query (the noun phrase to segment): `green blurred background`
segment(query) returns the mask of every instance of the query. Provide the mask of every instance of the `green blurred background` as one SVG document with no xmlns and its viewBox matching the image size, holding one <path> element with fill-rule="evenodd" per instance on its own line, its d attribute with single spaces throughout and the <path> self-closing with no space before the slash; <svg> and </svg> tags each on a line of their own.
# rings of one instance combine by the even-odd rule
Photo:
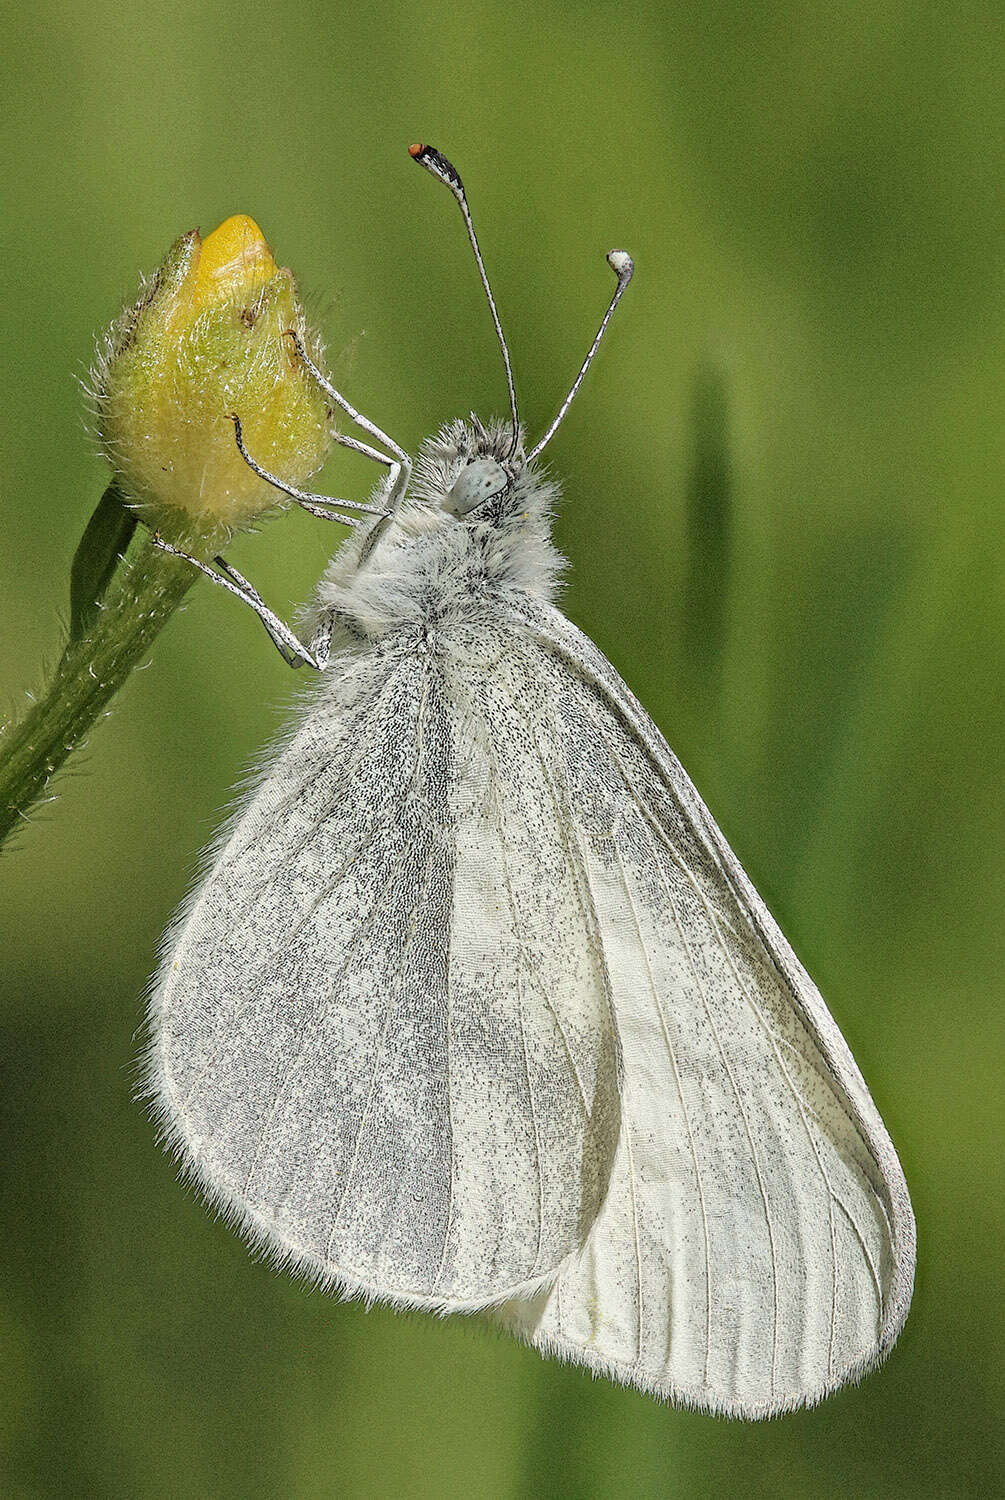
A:
<svg viewBox="0 0 1005 1500">
<path fill-rule="evenodd" d="M 676 1412 L 530 1353 L 473 1325 L 339 1305 L 259 1264 L 178 1182 L 132 1092 L 142 991 L 160 935 L 238 778 L 282 719 L 296 687 L 249 612 L 199 586 L 42 812 L 0 864 L 4 1252 L 0 1493 L 27 1496 L 965 1496 L 999 1491 L 1002 1387 L 1000 1014 L 1001 786 L 994 773 L 1000 679 L 1003 326 L 1001 5 L 856 3 L 531 4 L 526 0 L 351 6 L 94 1 L 33 6 L 5 23 L 0 560 L 0 695 L 15 711 L 60 647 L 70 558 L 106 475 L 82 428 L 81 373 L 94 335 L 181 231 L 248 211 L 321 309 L 334 368 L 361 407 L 410 447 L 449 416 L 505 409 L 499 362 L 460 221 L 446 194 L 407 160 L 408 141 L 430 139 L 456 159 L 470 190 L 532 434 L 549 420 L 611 291 L 604 251 L 627 245 L 639 270 L 596 368 L 550 453 L 567 491 L 558 536 L 573 565 L 565 607 L 613 659 L 674 744 L 822 988 L 868 1079 L 904 1160 L 920 1227 L 915 1310 L 886 1368 L 815 1410 L 756 1427 Z M 283 610 L 306 597 L 333 544 L 332 531 L 298 513 L 233 546 L 231 558 Z M 327 487 L 363 497 L 372 474 L 344 453 L 328 465 Z"/>
</svg>

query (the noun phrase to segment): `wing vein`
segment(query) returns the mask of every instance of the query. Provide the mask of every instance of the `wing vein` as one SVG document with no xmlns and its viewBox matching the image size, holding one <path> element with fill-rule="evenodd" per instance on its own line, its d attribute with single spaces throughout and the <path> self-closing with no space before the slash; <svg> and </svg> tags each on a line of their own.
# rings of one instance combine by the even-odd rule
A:
<svg viewBox="0 0 1005 1500">
<path fill-rule="evenodd" d="M 490 775 L 491 798 L 499 836 L 505 884 L 513 931 L 518 950 L 517 989 L 518 993 L 518 1011 L 522 1052 L 533 1132 L 538 1188 L 538 1224 L 537 1249 L 533 1269 L 536 1273 L 542 1252 L 544 1220 L 544 1184 L 541 1145 L 526 1038 L 523 998 L 525 968 L 531 970 L 527 962 L 522 930 L 516 906 L 507 850 L 507 841 L 498 789 L 498 777 L 494 763 Z M 486 722 L 489 737 L 494 747 L 494 739 L 490 725 Z"/>
<path fill-rule="evenodd" d="M 742 996 L 762 1029 L 798 1113 L 809 1146 L 823 1182 L 823 1191 L 826 1197 L 826 1215 L 831 1246 L 831 1319 L 826 1350 L 826 1374 L 834 1375 L 834 1336 L 837 1325 L 837 1238 L 834 1225 L 834 1191 L 810 1125 L 802 1098 L 787 1068 L 775 1035 L 737 966 L 706 895 L 693 879 L 693 885 L 711 923 L 712 932 Z M 684 862 L 660 829 L 661 839 L 674 863 L 684 871 Z M 655 823 L 650 810 L 640 802 L 636 802 L 648 822 Z"/>
<path fill-rule="evenodd" d="M 299 933 L 338 886 L 353 863 L 372 841 L 376 831 L 379 809 L 375 809 L 371 820 L 370 831 L 343 860 L 339 869 L 331 878 L 291 933 L 285 935 L 284 947 L 288 948 L 292 937 Z M 302 854 L 312 840 L 326 824 L 327 812 L 298 843 L 293 851 L 287 851 L 279 865 L 255 891 L 234 919 L 236 929 L 253 911 L 256 903 L 263 892 L 276 884 L 279 873 Z M 237 1012 L 240 1002 L 238 998 L 216 1021 L 213 1032 L 212 1052 L 191 1084 L 179 1106 L 184 1111 L 202 1080 L 216 1064 L 227 1044 L 224 1039 L 229 1023 Z M 332 762 L 325 758 L 314 776 L 299 785 L 296 791 L 267 814 L 271 824 L 279 811 L 286 811 Z M 164 1020 L 163 1045 L 166 1051 L 172 1028 L 169 1020 Z M 258 841 L 252 838 L 245 847 L 236 853 L 228 868 Z M 378 702 L 382 702 L 387 692 L 379 695 Z M 269 962 L 271 955 L 267 955 L 262 967 Z M 417 753 L 414 769 L 419 765 Z M 395 674 L 393 681 L 401 674 Z"/>
<path fill-rule="evenodd" d="M 839 1195 L 835 1194 L 834 1201 L 846 1216 L 859 1243 L 864 1257 L 869 1268 L 877 1297 L 879 1326 L 881 1327 L 884 1311 L 884 1296 L 880 1278 L 870 1251 L 858 1223 L 850 1209 L 844 1202 Z"/>
<path fill-rule="evenodd" d="M 599 922 L 590 886 L 588 869 L 581 855 L 578 867 L 567 830 L 572 824 L 571 815 L 561 807 L 538 737 L 534 735 L 536 751 L 553 806 L 562 844 L 583 922 L 589 935 L 596 968 L 600 978 L 609 1012 L 612 1012 L 609 977 L 601 944 L 598 935 Z M 538 986 L 556 1021 L 580 1091 L 585 1113 L 589 1118 L 589 1109 L 579 1072 L 571 1053 L 559 1017 L 545 994 L 543 985 L 538 979 Z M 583 883 L 585 879 L 587 899 L 584 900 Z"/>
<path fill-rule="evenodd" d="M 624 1121 L 625 1140 L 629 1171 L 629 1182 L 631 1195 L 638 1296 L 637 1297 L 637 1350 L 636 1363 L 642 1364 L 643 1332 L 643 1287 L 641 1247 L 636 1188 L 636 1178 L 631 1139 L 631 1110 L 625 1112 Z"/>
<path fill-rule="evenodd" d="M 363 841 L 309 905 L 304 914 L 290 931 L 284 934 L 283 943 L 284 951 L 288 950 L 294 938 L 298 936 L 332 895 L 342 880 L 352 860 L 358 856 L 372 839 L 372 833 L 370 839 Z M 185 1108 L 208 1072 L 215 1066 L 227 1045 L 224 1035 L 227 1023 L 236 1013 L 240 1005 L 239 997 L 233 1006 L 228 1009 L 223 1020 L 219 1021 L 214 1031 L 214 1038 L 220 1041 L 194 1078 L 187 1091 L 181 1107 Z M 274 955 L 269 953 L 255 971 L 258 975 L 268 966 Z M 377 909 L 375 902 L 370 914 Z"/>
<path fill-rule="evenodd" d="M 700 885 L 689 877 L 704 907 L 719 947 L 743 996 L 767 1038 L 785 1082 L 796 1105 L 802 1125 L 823 1182 L 827 1202 L 831 1256 L 831 1305 L 828 1341 L 828 1376 L 833 1375 L 833 1349 L 836 1326 L 837 1280 L 837 1258 L 834 1207 L 835 1194 L 807 1116 L 803 1101 L 782 1056 L 775 1034 L 741 974 L 722 932 L 712 907 Z M 689 875 L 685 865 L 649 809 L 636 798 L 636 805 L 650 826 L 655 826 L 667 851 L 677 867 Z"/>
<path fill-rule="evenodd" d="M 544 1187 L 540 1131 L 535 1103 L 533 1081 L 529 1060 L 524 1013 L 524 981 L 522 963 L 518 973 L 518 1008 L 524 1069 L 527 1083 L 535 1146 L 538 1182 L 538 1227 L 537 1248 L 531 1274 L 536 1274 L 540 1262 L 543 1245 L 544 1211 Z"/>
<path fill-rule="evenodd" d="M 772 1356 L 770 1378 L 770 1395 L 774 1399 L 778 1340 L 778 1268 L 774 1229 L 768 1196 L 761 1166 L 746 1110 L 731 1066 L 726 1056 L 719 1031 L 711 1012 L 704 984 L 698 977 L 698 970 L 679 916 L 677 906 L 665 878 L 664 884 L 675 923 L 698 983 L 698 988 L 720 1057 L 730 1082 L 740 1113 L 751 1154 L 751 1158 L 762 1202 L 771 1257 L 773 1317 Z M 626 770 L 616 752 L 612 751 L 612 757 L 624 781 L 631 800 L 644 817 L 649 818 L 648 810 L 637 799 Z M 670 848 L 662 829 L 656 823 L 656 830 L 663 842 Z"/>
<path fill-rule="evenodd" d="M 348 966 L 350 958 L 362 938 L 369 935 L 373 913 L 394 894 L 396 880 L 411 853 L 411 847 L 407 844 L 397 858 L 392 874 L 370 908 L 366 922 L 360 921 L 328 995 L 328 1002 L 322 1018 L 320 1002 L 315 1008 L 311 1024 L 316 1028 L 313 1037 L 305 1026 L 304 1037 L 296 1055 L 289 1065 L 281 1087 L 278 1091 L 261 1132 L 254 1156 L 242 1192 L 246 1197 L 272 1127 L 280 1102 L 293 1080 L 310 1045 L 318 1046 L 324 1034 L 324 1023 L 330 1013 Z M 405 793 L 413 788 L 418 777 L 421 763 L 422 742 L 420 733 L 417 737 L 416 757 Z M 346 1181 L 336 1214 L 336 1223 L 351 1180 L 351 1172 Z M 427 673 L 419 713 L 419 720 L 427 698 L 429 681 Z M 354 1168 L 363 1122 L 366 1117 L 365 1111 L 359 1127 L 353 1159 Z M 424 890 L 428 887 L 429 853 L 427 849 Z M 390 1009 L 388 1005 L 383 1034 L 386 1038 Z M 416 900 L 411 913 L 410 925 L 419 904 Z M 316 903 L 308 916 L 313 917 L 320 903 Z M 376 1077 L 376 1066 L 370 1088 Z M 327 895 L 335 887 L 330 886 Z"/>
<path fill-rule="evenodd" d="M 286 1068 L 282 1083 L 278 1089 L 260 1133 L 258 1143 L 242 1188 L 242 1194 L 246 1199 L 280 1103 L 294 1079 L 302 1060 L 310 1045 L 319 1039 L 305 1028 L 303 1038 L 296 1054 Z M 362 923 L 347 948 L 345 958 L 336 974 L 333 986 L 329 994 L 329 1006 L 338 992 L 350 960 L 365 930 Z M 367 915 L 372 916 L 377 907 L 386 899 L 391 883 L 377 896 Z M 312 1025 L 318 1021 L 321 1013 L 321 1003 L 315 1007 Z M 401 868 L 407 855 L 402 854 L 395 872 Z"/>
<path fill-rule="evenodd" d="M 442 1253 L 438 1269 L 430 1290 L 436 1291 L 445 1267 L 450 1235 L 452 1231 L 455 1195 L 456 1152 L 454 1134 L 453 1083 L 451 1063 L 452 1027 L 452 995 L 448 962 L 446 991 L 445 1046 L 445 1063 L 450 1155 L 449 1192 Z"/>
<path fill-rule="evenodd" d="M 332 746 L 326 746 L 326 751 L 312 771 L 285 797 L 268 809 L 264 829 L 254 829 L 245 843 L 234 849 L 228 860 L 228 868 L 232 866 L 258 845 L 262 837 L 279 819 L 282 814 L 289 811 L 297 802 L 332 766 Z M 398 686 L 403 672 L 401 667 L 392 672 L 373 702 L 367 706 L 366 717 L 375 717 L 394 687 Z M 348 768 L 343 768 L 340 778 L 341 786 L 352 782 L 367 753 L 365 738 L 360 736 L 360 748 Z M 324 819 L 320 819 L 310 827 L 295 856 L 299 855 L 320 831 L 324 824 Z M 348 729 L 344 737 L 349 738 Z"/>
<path fill-rule="evenodd" d="M 656 987 L 650 955 L 643 935 L 636 905 L 632 895 L 620 849 L 614 844 L 622 882 L 644 959 L 649 986 L 661 1025 L 674 1076 L 685 1124 L 698 1193 L 702 1222 L 704 1253 L 706 1324 L 704 1367 L 704 1380 L 707 1385 L 711 1343 L 711 1267 L 709 1226 L 698 1156 L 682 1085 L 682 1081 L 662 1002 Z"/>
</svg>

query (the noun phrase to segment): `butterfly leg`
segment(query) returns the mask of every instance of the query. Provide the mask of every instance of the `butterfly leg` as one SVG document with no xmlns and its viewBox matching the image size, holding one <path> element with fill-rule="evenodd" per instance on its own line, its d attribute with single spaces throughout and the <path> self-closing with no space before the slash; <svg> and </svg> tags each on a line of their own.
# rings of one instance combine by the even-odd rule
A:
<svg viewBox="0 0 1005 1500">
<path fill-rule="evenodd" d="M 258 616 L 283 659 L 294 669 L 306 664 L 323 671 L 329 655 L 333 621 L 323 622 L 310 645 L 305 645 L 287 624 L 265 605 L 259 594 L 249 582 L 220 556 L 213 558 L 218 572 L 198 559 L 174 547 L 155 534 L 153 540 L 156 546 L 171 554 L 185 559 L 217 585 L 226 589 L 251 607 Z"/>
<path fill-rule="evenodd" d="M 347 525 L 358 524 L 351 518 L 338 514 L 338 507 L 362 514 L 380 517 L 386 515 L 385 511 L 351 500 L 330 497 L 302 490 L 287 483 L 263 468 L 250 454 L 244 444 L 242 423 L 236 414 L 230 414 L 235 430 L 236 443 L 242 458 L 252 471 L 272 487 L 289 496 L 302 508 L 319 518 L 338 521 Z"/>
<path fill-rule="evenodd" d="M 335 611 L 326 611 L 304 650 L 304 644 L 282 621 L 278 622 L 285 633 L 278 639 L 271 626 L 279 619 L 265 605 L 251 583 L 220 555 L 214 557 L 214 562 L 221 572 L 246 594 L 249 602 L 255 609 L 280 652 L 287 660 L 285 649 L 290 636 L 297 644 L 297 658 L 288 664 L 297 669 L 306 662 L 320 670 L 324 669 L 329 658 L 336 615 Z"/>
<path fill-rule="evenodd" d="M 352 421 L 389 449 L 401 463 L 408 464 L 408 457 L 404 450 L 377 426 L 355 409 L 324 375 L 311 359 L 296 331 L 290 327 L 286 332 L 292 343 L 299 358 L 316 384 L 349 416 Z M 380 455 L 384 462 L 388 460 Z"/>
<path fill-rule="evenodd" d="M 404 450 L 375 425 L 354 408 L 314 364 L 295 330 L 287 329 L 287 335 L 291 340 L 299 358 L 314 381 L 355 423 L 390 450 L 396 457 L 392 459 L 365 444 L 338 433 L 334 434 L 336 441 L 387 465 L 389 469 L 388 509 L 394 511 L 404 498 L 411 475 L 411 462 Z"/>
</svg>

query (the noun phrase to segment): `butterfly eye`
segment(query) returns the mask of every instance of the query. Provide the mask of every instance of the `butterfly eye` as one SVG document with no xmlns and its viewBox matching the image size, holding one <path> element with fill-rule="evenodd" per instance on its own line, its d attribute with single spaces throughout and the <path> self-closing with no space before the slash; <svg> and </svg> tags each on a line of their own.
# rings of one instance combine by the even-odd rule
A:
<svg viewBox="0 0 1005 1500">
<path fill-rule="evenodd" d="M 459 518 L 464 517 L 485 501 L 505 489 L 509 481 L 507 474 L 498 462 L 491 458 L 481 458 L 469 462 L 458 476 L 444 498 L 443 508 L 446 512 Z"/>
</svg>

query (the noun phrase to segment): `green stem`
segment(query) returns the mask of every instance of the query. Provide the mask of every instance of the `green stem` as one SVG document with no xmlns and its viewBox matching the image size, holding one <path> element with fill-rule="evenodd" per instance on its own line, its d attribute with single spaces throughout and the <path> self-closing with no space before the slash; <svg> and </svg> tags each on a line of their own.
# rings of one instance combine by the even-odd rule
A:
<svg viewBox="0 0 1005 1500">
<path fill-rule="evenodd" d="M 147 537 L 132 557 L 125 559 L 86 632 L 68 645 L 44 693 L 21 720 L 0 730 L 0 844 L 26 819 L 29 808 L 41 797 L 55 772 L 81 742 L 106 705 L 140 661 L 197 576 L 190 564 L 155 547 Z"/>
</svg>

